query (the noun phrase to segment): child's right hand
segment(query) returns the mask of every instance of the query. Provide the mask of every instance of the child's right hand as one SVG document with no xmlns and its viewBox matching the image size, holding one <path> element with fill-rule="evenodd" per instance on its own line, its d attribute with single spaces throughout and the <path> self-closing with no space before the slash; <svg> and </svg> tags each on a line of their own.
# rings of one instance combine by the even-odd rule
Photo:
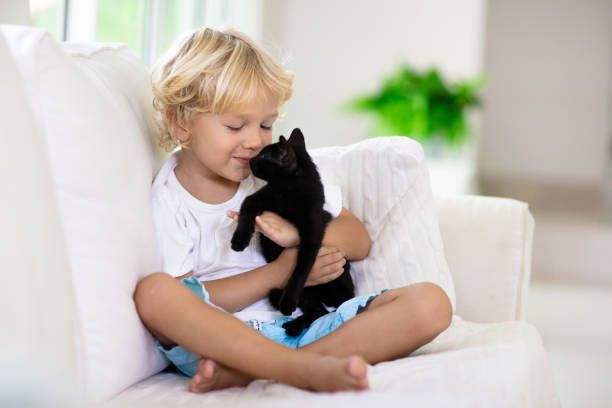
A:
<svg viewBox="0 0 612 408">
<path fill-rule="evenodd" d="M 327 283 L 339 277 L 343 272 L 346 261 L 344 252 L 340 248 L 329 246 L 322 246 L 319 250 L 317 257 L 304 285 L 307 286 L 312 286 Z M 281 254 L 278 261 L 286 262 L 287 278 L 286 276 L 285 285 L 296 264 L 298 248 L 286 248 Z"/>
<path fill-rule="evenodd" d="M 316 260 L 306 281 L 305 286 L 312 286 L 327 283 L 339 277 L 344 271 L 344 266 L 346 262 L 345 254 L 340 248 L 329 246 L 322 246 L 319 250 Z"/>
</svg>

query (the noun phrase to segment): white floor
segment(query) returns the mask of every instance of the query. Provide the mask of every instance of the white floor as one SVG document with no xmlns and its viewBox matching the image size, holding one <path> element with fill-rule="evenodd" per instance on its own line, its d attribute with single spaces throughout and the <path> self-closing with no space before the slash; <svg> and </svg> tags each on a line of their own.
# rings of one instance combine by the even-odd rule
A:
<svg viewBox="0 0 612 408">
<path fill-rule="evenodd" d="M 573 211 L 557 212 L 543 212 L 533 211 L 536 222 L 533 251 L 532 276 L 527 319 L 538 327 L 549 355 L 559 394 L 563 407 L 568 408 L 589 407 L 612 408 L 612 225 L 606 211 L 585 213 Z"/>
<path fill-rule="evenodd" d="M 536 212 L 534 216 L 536 220 L 533 254 L 532 273 L 527 319 L 538 327 L 548 353 L 562 404 L 566 408 L 591 407 L 612 408 L 612 225 L 600 214 L 582 214 L 574 213 L 554 214 L 550 213 L 540 214 Z"/>
<path fill-rule="evenodd" d="M 612 408 L 612 287 L 608 288 L 597 286 L 547 282 L 534 279 L 531 284 L 527 320 L 537 326 L 542 336 L 553 372 L 563 408 L 581 408 L 585 407 L 602 408 Z"/>
</svg>

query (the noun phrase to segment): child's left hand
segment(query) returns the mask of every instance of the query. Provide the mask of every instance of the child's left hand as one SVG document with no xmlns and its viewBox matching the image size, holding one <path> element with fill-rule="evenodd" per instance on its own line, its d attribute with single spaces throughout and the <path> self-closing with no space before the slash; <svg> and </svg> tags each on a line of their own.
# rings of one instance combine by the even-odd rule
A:
<svg viewBox="0 0 612 408">
<path fill-rule="evenodd" d="M 256 217 L 256 230 L 262 233 L 268 238 L 280 246 L 285 248 L 298 246 L 300 242 L 299 235 L 296 227 L 291 223 L 277 214 L 269 211 L 265 211 L 261 215 Z M 227 216 L 237 222 L 239 218 L 239 213 L 229 210 L 227 212 Z"/>
</svg>

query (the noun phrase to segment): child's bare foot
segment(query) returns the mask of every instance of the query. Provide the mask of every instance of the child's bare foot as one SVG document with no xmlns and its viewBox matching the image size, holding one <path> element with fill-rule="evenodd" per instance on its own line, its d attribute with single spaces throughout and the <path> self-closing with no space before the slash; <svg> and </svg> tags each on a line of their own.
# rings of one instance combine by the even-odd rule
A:
<svg viewBox="0 0 612 408">
<path fill-rule="evenodd" d="M 294 373 L 299 377 L 289 382 L 299 387 L 313 390 L 330 392 L 352 390 L 364 390 L 369 388 L 367 376 L 367 365 L 361 357 L 355 356 L 344 358 L 338 358 L 330 356 L 318 356 L 311 363 L 304 366 L 297 367 Z M 209 358 L 203 358 L 199 361 L 197 371 L 189 385 L 189 392 L 200 393 L 237 386 L 247 386 L 254 378 L 248 375 L 224 366 Z"/>
<path fill-rule="evenodd" d="M 198 364 L 197 371 L 190 382 L 189 387 L 189 391 L 195 393 L 203 393 L 214 390 L 238 386 L 246 386 L 253 380 L 250 376 L 221 365 L 209 358 L 201 358 Z"/>
<path fill-rule="evenodd" d="M 319 391 L 324 391 L 365 390 L 369 388 L 369 383 L 367 377 L 367 365 L 361 357 L 355 356 L 344 358 L 337 358 L 329 356 L 323 356 L 315 365 L 316 373 L 311 373 L 309 378 L 307 379 L 311 389 Z M 320 366 L 316 367 L 317 363 Z"/>
</svg>

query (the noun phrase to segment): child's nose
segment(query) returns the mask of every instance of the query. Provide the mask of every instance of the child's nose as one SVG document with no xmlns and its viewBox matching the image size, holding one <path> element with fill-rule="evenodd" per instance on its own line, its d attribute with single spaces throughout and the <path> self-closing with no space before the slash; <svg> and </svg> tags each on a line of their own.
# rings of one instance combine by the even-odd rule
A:
<svg viewBox="0 0 612 408">
<path fill-rule="evenodd" d="M 263 143 L 263 132 L 259 129 L 253 129 L 246 133 L 245 142 L 243 143 L 245 148 L 250 149 L 257 149 L 261 147 Z"/>
</svg>

